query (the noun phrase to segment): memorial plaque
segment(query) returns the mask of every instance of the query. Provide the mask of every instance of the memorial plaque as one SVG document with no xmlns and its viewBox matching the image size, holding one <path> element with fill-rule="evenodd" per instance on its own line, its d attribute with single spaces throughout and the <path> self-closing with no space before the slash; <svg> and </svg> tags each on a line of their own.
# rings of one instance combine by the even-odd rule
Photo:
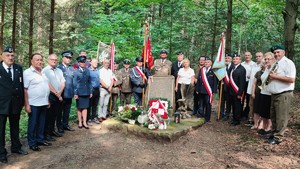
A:
<svg viewBox="0 0 300 169">
<path fill-rule="evenodd" d="M 148 90 L 146 94 L 146 106 L 148 106 L 149 99 L 154 98 L 163 98 L 167 99 L 170 103 L 170 108 L 173 109 L 175 108 L 175 80 L 174 76 L 165 76 L 163 77 L 153 76 L 153 82 L 149 83 L 148 88 Z"/>
</svg>

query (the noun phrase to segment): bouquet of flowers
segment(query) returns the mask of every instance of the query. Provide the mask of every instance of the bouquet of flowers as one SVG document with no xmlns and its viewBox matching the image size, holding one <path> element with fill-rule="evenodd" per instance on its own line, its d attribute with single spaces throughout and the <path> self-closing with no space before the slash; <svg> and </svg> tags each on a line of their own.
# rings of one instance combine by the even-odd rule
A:
<svg viewBox="0 0 300 169">
<path fill-rule="evenodd" d="M 118 111 L 116 115 L 117 118 L 121 120 L 128 121 L 126 120 L 131 119 L 136 120 L 139 115 L 141 114 L 142 110 L 142 109 L 133 104 L 128 104 L 130 105 L 120 106 L 118 107 Z"/>
<path fill-rule="evenodd" d="M 150 106 L 151 106 L 148 111 L 148 115 L 149 119 L 147 123 L 145 123 L 145 126 L 152 130 L 159 129 L 166 129 L 167 127 L 167 125 L 166 121 L 169 121 L 168 113 L 167 109 L 168 107 L 168 103 L 167 101 L 157 100 L 151 100 L 150 102 Z"/>
</svg>

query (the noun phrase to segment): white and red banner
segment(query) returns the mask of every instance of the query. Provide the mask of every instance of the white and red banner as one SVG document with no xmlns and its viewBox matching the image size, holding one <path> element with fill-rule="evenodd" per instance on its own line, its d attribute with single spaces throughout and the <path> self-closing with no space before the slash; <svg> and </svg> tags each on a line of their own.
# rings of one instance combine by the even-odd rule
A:
<svg viewBox="0 0 300 169">
<path fill-rule="evenodd" d="M 212 90 L 207 79 L 207 77 L 204 69 L 206 68 L 202 68 L 201 71 L 201 75 L 204 86 L 207 92 L 210 97 L 210 103 L 212 103 L 212 101 L 213 95 Z"/>
</svg>

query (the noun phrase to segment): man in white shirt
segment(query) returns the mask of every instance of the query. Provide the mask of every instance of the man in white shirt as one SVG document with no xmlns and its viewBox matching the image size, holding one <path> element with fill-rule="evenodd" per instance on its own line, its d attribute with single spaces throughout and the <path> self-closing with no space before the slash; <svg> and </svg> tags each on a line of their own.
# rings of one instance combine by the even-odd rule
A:
<svg viewBox="0 0 300 169">
<path fill-rule="evenodd" d="M 252 56 L 251 52 L 248 52 L 248 51 L 244 53 L 244 57 L 245 61 L 240 64 L 246 69 L 246 85 L 244 89 L 245 96 L 242 101 L 242 107 L 244 107 L 244 103 L 246 100 L 246 104 L 245 107 L 242 112 L 241 116 L 241 120 L 246 120 L 248 119 L 248 115 L 250 110 L 249 104 L 250 98 L 250 94 L 247 94 L 247 90 L 249 81 L 251 74 L 251 70 L 255 62 L 252 61 Z"/>
<path fill-rule="evenodd" d="M 110 60 L 105 59 L 103 62 L 103 68 L 100 69 L 100 84 L 101 82 L 100 95 L 98 113 L 98 117 L 100 122 L 104 121 L 105 120 L 107 115 L 107 111 L 108 105 L 113 84 L 113 74 L 111 70 L 110 68 L 109 70 Z"/>
<path fill-rule="evenodd" d="M 282 140 L 281 138 L 283 137 L 288 125 L 290 105 L 293 95 L 293 91 L 295 86 L 296 72 L 296 68 L 294 63 L 289 59 L 285 55 L 285 48 L 280 45 L 276 45 L 271 48 L 271 50 L 274 54 L 277 61 L 277 67 L 271 72 L 269 76 L 269 80 L 268 89 L 271 94 L 271 113 L 272 127 L 275 134 L 269 138 L 269 144 L 279 144 Z"/>
</svg>

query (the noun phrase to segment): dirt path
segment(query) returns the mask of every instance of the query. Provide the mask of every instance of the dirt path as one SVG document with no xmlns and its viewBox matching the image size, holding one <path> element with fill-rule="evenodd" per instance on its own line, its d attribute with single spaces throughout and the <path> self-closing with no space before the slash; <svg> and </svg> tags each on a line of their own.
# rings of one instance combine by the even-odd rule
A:
<svg viewBox="0 0 300 169">
<path fill-rule="evenodd" d="M 0 168 L 30 168 L 34 169 L 39 168 L 77 169 L 86 168 L 99 168 L 103 169 L 110 168 L 171 168 L 252 168 L 259 168 L 263 169 L 280 168 L 299 168 L 300 164 L 300 138 L 296 131 L 289 132 L 289 136 L 286 142 L 276 146 L 267 145 L 255 132 L 249 130 L 249 128 L 242 125 L 238 127 L 232 127 L 226 122 L 220 122 L 212 121 L 212 124 L 206 124 L 194 131 L 172 143 L 161 143 L 136 137 L 136 136 L 113 132 L 100 129 L 100 125 L 94 125 L 90 130 L 82 129 L 78 129 L 74 132 L 66 132 L 63 137 L 58 139 L 51 147 L 43 147 L 41 152 L 30 152 L 28 156 L 8 155 L 9 164 L 5 165 L 0 163 Z"/>
</svg>

